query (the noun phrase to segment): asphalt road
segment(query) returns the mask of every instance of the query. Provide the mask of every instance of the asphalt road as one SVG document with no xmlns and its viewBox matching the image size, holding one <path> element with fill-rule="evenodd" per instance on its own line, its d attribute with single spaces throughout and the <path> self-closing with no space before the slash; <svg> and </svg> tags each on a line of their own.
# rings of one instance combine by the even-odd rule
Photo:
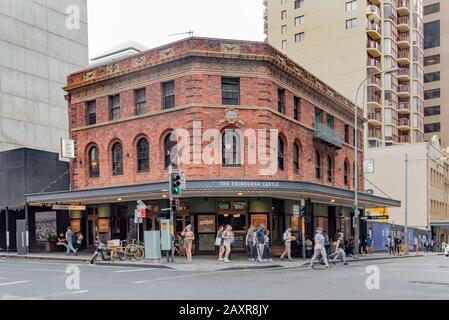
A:
<svg viewBox="0 0 449 320">
<path fill-rule="evenodd" d="M 354 262 L 347 266 L 338 264 L 329 270 L 319 267 L 312 270 L 304 268 L 206 272 L 183 272 L 164 269 L 145 269 L 124 267 L 98 266 L 78 263 L 80 288 L 67 289 L 66 284 L 67 277 L 66 270 L 68 263 L 5 259 L 0 260 L 0 299 L 46 299 L 53 300 L 130 299 L 134 300 L 147 299 L 175 300 L 180 299 L 198 300 L 231 299 L 235 300 L 246 299 L 276 300 L 332 299 L 449 299 L 449 259 L 444 256 L 434 256 L 365 262 Z M 376 290 L 375 271 L 379 271 L 379 288 Z M 371 275 L 369 284 L 370 290 L 366 285 L 367 279 Z"/>
</svg>

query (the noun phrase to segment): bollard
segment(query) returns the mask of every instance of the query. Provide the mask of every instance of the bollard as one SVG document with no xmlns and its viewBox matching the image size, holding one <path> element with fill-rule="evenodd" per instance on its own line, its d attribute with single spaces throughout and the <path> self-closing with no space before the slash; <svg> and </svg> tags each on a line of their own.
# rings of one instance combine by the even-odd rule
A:
<svg viewBox="0 0 449 320">
<path fill-rule="evenodd" d="M 417 243 L 416 248 L 416 256 L 420 255 L 419 254 L 419 248 Z"/>
</svg>

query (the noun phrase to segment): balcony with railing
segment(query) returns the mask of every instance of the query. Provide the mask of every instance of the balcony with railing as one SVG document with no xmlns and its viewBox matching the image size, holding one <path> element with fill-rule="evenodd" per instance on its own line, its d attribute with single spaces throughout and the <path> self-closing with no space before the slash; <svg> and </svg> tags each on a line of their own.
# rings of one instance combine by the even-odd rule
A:
<svg viewBox="0 0 449 320">
<path fill-rule="evenodd" d="M 368 52 L 371 56 L 376 58 L 381 56 L 381 50 L 382 52 L 381 45 L 379 42 L 372 40 L 368 40 L 367 43 L 367 50 Z"/>
<path fill-rule="evenodd" d="M 377 94 L 373 94 L 371 93 L 367 95 L 367 103 L 372 103 L 379 104 L 380 106 L 381 102 L 381 96 Z"/>
<path fill-rule="evenodd" d="M 367 66 L 370 67 L 376 68 L 380 71 L 382 68 L 382 64 L 380 60 L 381 59 L 369 58 L 367 60 Z"/>
<path fill-rule="evenodd" d="M 397 95 L 400 97 L 409 97 L 410 95 L 410 86 L 407 84 L 399 84 L 397 88 Z"/>
<path fill-rule="evenodd" d="M 398 14 L 401 16 L 405 15 L 410 14 L 410 4 L 409 0 L 397 0 L 396 5 L 396 9 Z"/>
<path fill-rule="evenodd" d="M 369 16 L 376 15 L 379 19 L 381 16 L 381 11 L 379 7 L 375 5 L 371 4 L 370 6 L 369 4 L 366 10 L 366 15 Z"/>
<path fill-rule="evenodd" d="M 381 141 L 382 137 L 382 132 L 379 130 L 368 130 L 368 139 L 380 139 Z"/>
<path fill-rule="evenodd" d="M 376 89 L 380 89 L 381 91 L 382 86 L 382 82 L 380 78 L 375 76 L 373 76 L 369 78 L 367 82 L 369 86 L 376 86 Z"/>
<path fill-rule="evenodd" d="M 399 102 L 399 104 L 398 111 L 401 112 L 410 112 L 410 103 L 407 101 L 401 101 L 403 102 Z"/>
<path fill-rule="evenodd" d="M 372 39 L 377 40 L 381 39 L 381 29 L 380 25 L 374 22 L 368 20 L 366 26 L 366 30 L 369 35 Z"/>
<path fill-rule="evenodd" d="M 410 36 L 408 32 L 401 32 L 403 33 L 399 33 L 397 37 L 397 44 L 399 49 L 409 48 L 410 46 Z"/>
<path fill-rule="evenodd" d="M 410 137 L 407 135 L 400 135 L 399 138 L 399 143 L 409 143 L 410 141 Z"/>
<path fill-rule="evenodd" d="M 400 118 L 398 122 L 398 126 L 401 127 L 410 127 L 410 120 L 407 118 Z"/>
<path fill-rule="evenodd" d="M 398 51 L 398 56 L 397 60 L 398 64 L 410 64 L 410 50 L 408 49 L 402 49 Z"/>
<path fill-rule="evenodd" d="M 342 147 L 341 135 L 339 134 L 331 128 L 321 123 L 315 123 L 315 139 L 319 140 L 338 149 L 341 149 Z"/>
<path fill-rule="evenodd" d="M 370 123 L 375 125 L 376 124 L 381 124 L 382 122 L 382 115 L 379 113 L 377 113 L 371 112 L 367 114 L 367 118 Z"/>
</svg>

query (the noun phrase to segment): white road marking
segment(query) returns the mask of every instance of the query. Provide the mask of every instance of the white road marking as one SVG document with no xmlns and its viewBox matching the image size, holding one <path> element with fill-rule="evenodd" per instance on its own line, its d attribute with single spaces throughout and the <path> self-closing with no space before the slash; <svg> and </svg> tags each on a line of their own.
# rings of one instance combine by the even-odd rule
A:
<svg viewBox="0 0 449 320">
<path fill-rule="evenodd" d="M 170 277 L 158 278 L 154 279 L 135 281 L 131 283 L 138 284 L 142 284 L 159 281 L 170 280 L 176 279 L 187 278 L 196 277 L 202 275 L 202 274 L 191 274 L 187 275 Z"/>
<path fill-rule="evenodd" d="M 424 272 L 439 273 L 449 273 L 449 270 L 424 270 Z"/>
<path fill-rule="evenodd" d="M 33 280 L 23 280 L 25 281 L 20 281 L 5 283 L 0 283 L 0 286 L 5 286 L 19 284 L 28 283 L 32 281 Z"/>
<path fill-rule="evenodd" d="M 409 269 L 401 268 L 385 268 L 385 270 L 396 271 L 409 271 Z"/>
<path fill-rule="evenodd" d="M 65 271 L 64 270 L 56 269 L 48 269 L 40 268 L 38 269 L 32 269 L 32 271 L 39 271 L 54 272 L 60 272 L 65 273 Z"/>
<path fill-rule="evenodd" d="M 71 294 L 78 294 L 87 293 L 90 291 L 88 290 L 81 290 L 79 291 L 75 291 L 69 293 Z"/>
<path fill-rule="evenodd" d="M 133 268 L 135 269 L 130 269 L 114 271 L 114 273 L 120 273 L 137 272 L 150 270 L 154 270 L 156 268 L 141 268 L 137 269 Z"/>
</svg>

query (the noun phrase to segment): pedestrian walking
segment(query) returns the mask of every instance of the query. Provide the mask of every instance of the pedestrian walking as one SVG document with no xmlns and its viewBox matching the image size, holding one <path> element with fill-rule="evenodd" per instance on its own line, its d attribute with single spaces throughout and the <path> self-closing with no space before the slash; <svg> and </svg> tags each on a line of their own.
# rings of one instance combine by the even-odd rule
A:
<svg viewBox="0 0 449 320">
<path fill-rule="evenodd" d="M 267 231 L 264 237 L 264 242 L 263 261 L 266 262 L 272 262 L 271 254 L 270 237 L 269 239 L 270 234 L 269 231 Z"/>
<path fill-rule="evenodd" d="M 248 252 L 248 260 L 251 261 L 255 261 L 254 256 L 254 248 L 256 244 L 256 238 L 255 229 L 253 225 L 251 225 L 248 230 L 246 237 L 246 244 Z"/>
<path fill-rule="evenodd" d="M 371 236 L 369 234 L 366 240 L 367 253 L 370 254 L 374 253 L 373 252 L 373 248 L 374 242 Z"/>
<path fill-rule="evenodd" d="M 231 252 L 231 246 L 234 241 L 234 233 L 232 232 L 232 228 L 229 224 L 228 226 L 227 224 L 226 229 L 223 233 L 223 241 L 225 249 L 225 255 L 224 262 L 230 262 L 229 257 L 229 256 Z"/>
<path fill-rule="evenodd" d="M 187 225 L 181 234 L 182 237 L 184 237 L 184 246 L 186 251 L 187 261 L 189 264 L 192 263 L 192 248 L 193 242 L 195 238 L 194 234 L 191 229 L 192 226 L 191 225 Z"/>
<path fill-rule="evenodd" d="M 285 248 L 280 258 L 280 260 L 282 260 L 287 256 L 289 261 L 293 261 L 293 259 L 291 257 L 291 244 L 292 240 L 296 240 L 293 236 L 292 238 L 291 229 L 290 227 L 284 232 L 283 237 Z"/>
<path fill-rule="evenodd" d="M 74 236 L 70 226 L 69 226 L 66 231 L 65 236 L 67 243 L 67 248 L 66 255 L 69 255 L 72 250 L 75 254 L 76 257 L 77 253 L 77 252 L 73 245 L 73 238 Z"/>
<path fill-rule="evenodd" d="M 307 236 L 305 243 L 307 258 L 311 258 L 312 256 L 313 247 L 313 243 L 311 239 Z"/>
<path fill-rule="evenodd" d="M 257 260 L 258 262 L 262 262 L 263 260 L 264 246 L 265 240 L 265 236 L 264 231 L 265 227 L 262 223 L 256 233 L 257 247 L 258 256 Z"/>
<path fill-rule="evenodd" d="M 323 235 L 325 239 L 325 243 L 324 244 L 326 251 L 326 252 L 330 252 L 330 240 L 328 234 L 324 231 L 323 230 Z"/>
<path fill-rule="evenodd" d="M 429 253 L 430 244 L 427 238 L 426 239 L 424 243 L 424 246 L 427 254 L 428 253 Z"/>
<path fill-rule="evenodd" d="M 432 238 L 430 241 L 431 252 L 435 251 L 434 250 L 434 241 Z"/>
<path fill-rule="evenodd" d="M 76 240 L 76 248 L 77 252 L 81 251 L 82 249 L 83 235 L 80 231 L 77 235 Z"/>
<path fill-rule="evenodd" d="M 345 245 L 345 241 L 343 233 L 340 233 L 340 235 L 337 241 L 336 246 L 336 254 L 333 260 L 332 259 L 333 264 L 336 264 L 336 262 L 338 259 L 339 258 L 343 261 L 344 265 L 348 265 L 347 260 L 346 262 Z"/>
<path fill-rule="evenodd" d="M 329 265 L 327 259 L 327 254 L 325 248 L 325 238 L 323 235 L 323 228 L 320 227 L 316 229 L 316 234 L 314 239 L 315 241 L 314 254 L 311 260 L 310 264 L 310 268 L 313 268 L 313 264 L 315 260 L 317 260 L 320 253 L 322 257 L 327 269 L 329 268 Z"/>
<path fill-rule="evenodd" d="M 217 233 L 215 242 L 215 246 L 218 247 L 219 255 L 218 259 L 219 261 L 223 261 L 223 256 L 225 251 L 222 234 L 223 234 L 224 227 L 223 226 L 219 226 Z"/>
<path fill-rule="evenodd" d="M 386 244 L 389 255 L 393 254 L 394 257 L 396 255 L 395 248 L 395 243 L 394 239 L 390 234 L 387 239 Z"/>
</svg>

